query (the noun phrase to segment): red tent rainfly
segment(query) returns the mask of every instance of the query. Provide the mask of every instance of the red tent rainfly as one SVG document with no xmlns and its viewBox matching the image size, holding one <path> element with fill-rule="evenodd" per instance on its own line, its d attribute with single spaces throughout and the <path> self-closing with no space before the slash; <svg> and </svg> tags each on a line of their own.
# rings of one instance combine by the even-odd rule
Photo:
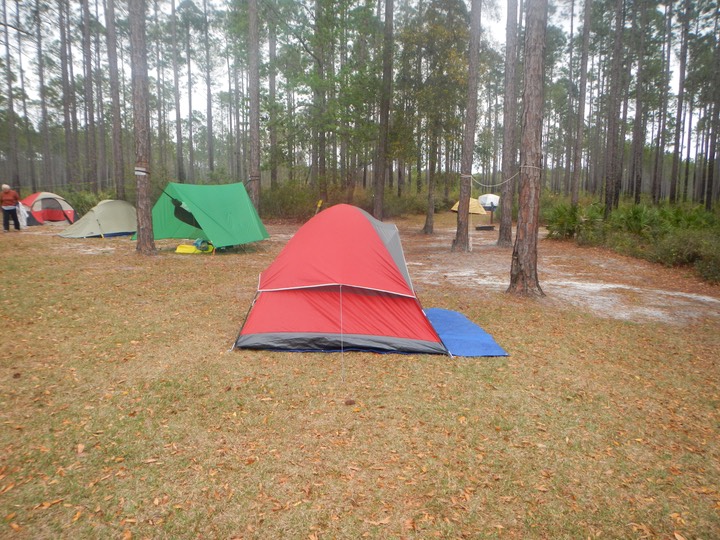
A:
<svg viewBox="0 0 720 540">
<path fill-rule="evenodd" d="M 257 294 L 235 344 L 238 348 L 304 351 L 332 351 L 357 350 L 381 352 L 448 354 L 447 349 L 423 311 L 413 289 L 396 226 L 378 221 L 366 212 L 351 205 L 340 204 L 322 211 L 301 227 L 270 266 L 261 274 Z"/>
<path fill-rule="evenodd" d="M 66 221 L 71 224 L 74 223 L 76 216 L 75 211 L 69 203 L 62 197 L 53 193 L 47 192 L 37 192 L 25 198 L 21 202 L 28 210 L 30 214 L 38 224 L 42 224 L 48 221 L 59 222 Z"/>
</svg>

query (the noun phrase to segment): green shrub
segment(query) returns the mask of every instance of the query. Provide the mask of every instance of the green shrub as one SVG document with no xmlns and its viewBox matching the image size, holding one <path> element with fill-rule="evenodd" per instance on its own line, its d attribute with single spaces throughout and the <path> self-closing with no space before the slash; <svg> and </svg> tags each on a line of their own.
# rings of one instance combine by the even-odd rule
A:
<svg viewBox="0 0 720 540">
<path fill-rule="evenodd" d="M 605 239 L 603 244 L 613 250 L 621 254 L 638 258 L 646 259 L 648 258 L 646 254 L 647 244 L 639 235 L 622 230 L 608 229 Z"/>
<path fill-rule="evenodd" d="M 402 197 L 397 197 L 397 190 L 390 192 L 386 192 L 384 200 L 384 218 L 391 218 L 406 215 L 421 215 L 427 212 L 427 192 L 407 194 Z M 435 202 L 435 212 L 442 210 L 443 203 L 437 196 Z"/>
<path fill-rule="evenodd" d="M 693 266 L 703 279 L 712 282 L 720 281 L 720 229 L 716 215 L 706 211 L 701 206 L 671 206 L 651 207 L 646 205 L 625 206 L 613 212 L 610 218 L 611 228 L 605 243 L 612 249 L 621 253 L 669 266 Z"/>
<path fill-rule="evenodd" d="M 700 258 L 694 264 L 696 270 L 703 279 L 712 283 L 720 283 L 720 226 L 717 226 L 712 229 L 706 230 L 702 238 Z"/>
<path fill-rule="evenodd" d="M 115 198 L 115 191 L 102 191 L 95 193 L 88 191 L 75 191 L 71 189 L 61 194 L 75 210 L 78 218 L 84 215 L 101 201 Z"/>
<path fill-rule="evenodd" d="M 290 219 L 303 221 L 314 215 L 316 211 L 318 202 L 321 198 L 317 191 L 304 184 L 294 182 L 284 184 L 273 190 L 266 189 L 261 191 L 260 200 L 260 215 L 264 218 Z"/>
<path fill-rule="evenodd" d="M 606 235 L 606 228 L 604 218 L 603 209 L 601 205 L 594 203 L 579 209 L 578 222 L 576 232 L 576 240 L 579 245 L 600 245 L 605 241 Z"/>
<path fill-rule="evenodd" d="M 711 283 L 720 283 L 720 246 L 716 246 L 714 250 L 703 253 L 702 258 L 696 261 L 694 266 L 701 278 Z"/>
<path fill-rule="evenodd" d="M 674 206 L 666 205 L 659 208 L 659 214 L 662 220 L 668 225 L 675 228 L 699 230 L 714 227 L 718 224 L 718 220 L 715 214 L 707 211 L 700 205 L 678 205 Z"/>
<path fill-rule="evenodd" d="M 553 207 L 547 218 L 548 237 L 556 239 L 570 239 L 575 237 L 578 232 L 580 211 L 579 213 L 579 207 L 564 203 L 562 203 Z"/>
<path fill-rule="evenodd" d="M 677 266 L 690 265 L 702 258 L 703 248 L 703 235 L 700 231 L 684 229 L 673 229 L 660 239 L 648 249 L 648 259 L 662 264 L 666 266 Z"/>
<path fill-rule="evenodd" d="M 558 207 L 567 208 L 571 207 L 569 198 L 560 194 L 554 193 L 546 189 L 541 191 L 540 198 L 540 208 L 539 219 L 540 223 L 550 227 L 550 224 L 558 211 L 562 213 L 564 210 L 557 210 Z M 515 199 L 517 199 L 517 192 Z"/>
<path fill-rule="evenodd" d="M 547 226 L 549 233 L 548 238 L 567 239 L 575 238 L 576 242 L 581 245 L 600 245 L 605 239 L 605 225 L 602 206 L 596 203 L 591 203 L 586 206 L 579 206 L 574 207 L 568 203 L 562 202 L 553 206 L 551 211 L 547 213 Z"/>
<path fill-rule="evenodd" d="M 586 198 L 574 209 L 566 197 L 544 192 L 541 198 L 541 215 L 545 216 L 549 238 L 564 239 L 574 238 L 579 245 L 603 245 L 621 254 L 644 259 L 667 266 L 692 266 L 703 280 L 720 283 L 720 214 L 706 211 L 702 206 L 686 204 L 654 206 L 648 202 L 638 205 L 627 203 L 612 212 L 608 220 L 604 220 L 604 205 Z"/>
<path fill-rule="evenodd" d="M 613 212 L 610 217 L 610 224 L 613 229 L 622 231 L 633 234 L 645 239 L 656 238 L 662 235 L 667 229 L 666 223 L 662 220 L 659 212 L 657 208 L 645 205 L 633 205 L 628 205 L 622 206 Z"/>
</svg>

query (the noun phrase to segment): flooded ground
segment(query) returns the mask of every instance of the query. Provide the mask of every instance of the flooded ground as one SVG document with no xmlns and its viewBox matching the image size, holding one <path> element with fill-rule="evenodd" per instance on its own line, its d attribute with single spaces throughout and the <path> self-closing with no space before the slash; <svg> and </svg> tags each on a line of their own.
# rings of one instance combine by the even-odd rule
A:
<svg viewBox="0 0 720 540">
<path fill-rule="evenodd" d="M 708 318 L 720 319 L 720 287 L 702 282 L 690 269 L 668 268 L 641 260 L 618 255 L 606 249 L 579 247 L 572 242 L 563 242 L 545 239 L 546 233 L 541 231 L 538 256 L 538 268 L 540 285 L 546 295 L 541 301 L 550 304 L 564 304 L 586 309 L 596 315 L 634 321 L 659 321 L 674 324 L 684 324 Z M 457 287 L 472 289 L 474 294 L 481 294 L 485 291 L 504 292 L 509 284 L 512 249 L 496 248 L 497 231 L 472 231 L 472 253 L 452 253 L 450 247 L 456 231 L 453 226 L 436 226 L 433 236 L 424 235 L 410 223 L 400 221 L 399 225 L 408 266 L 416 288 L 444 281 Z"/>
</svg>

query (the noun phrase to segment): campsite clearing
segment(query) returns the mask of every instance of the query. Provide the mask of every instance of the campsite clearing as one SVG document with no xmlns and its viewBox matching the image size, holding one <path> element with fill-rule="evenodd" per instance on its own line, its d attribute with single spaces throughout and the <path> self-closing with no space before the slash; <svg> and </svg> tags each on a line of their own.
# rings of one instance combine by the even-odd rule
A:
<svg viewBox="0 0 720 540">
<path fill-rule="evenodd" d="M 421 235 L 422 216 L 396 220 L 413 284 L 423 306 L 457 310 L 484 327 L 511 356 L 455 359 L 437 355 L 335 354 L 229 350 L 256 291 L 259 275 L 276 257 L 300 224 L 266 222 L 270 239 L 226 254 L 195 256 L 175 255 L 176 240 L 161 240 L 157 257 L 139 256 L 128 238 L 66 240 L 52 224 L 1 236 L 3 290 L 0 307 L 5 347 L 0 364 L 0 536 L 16 538 L 283 538 L 294 539 L 419 538 L 714 538 L 720 526 L 720 288 L 702 283 L 686 270 L 668 269 L 599 250 L 546 240 L 540 242 L 540 283 L 548 297 L 531 301 L 506 295 L 511 251 L 494 247 L 495 232 L 472 231 L 472 253 L 450 253 L 456 213 L 436 215 L 434 236 Z"/>
</svg>

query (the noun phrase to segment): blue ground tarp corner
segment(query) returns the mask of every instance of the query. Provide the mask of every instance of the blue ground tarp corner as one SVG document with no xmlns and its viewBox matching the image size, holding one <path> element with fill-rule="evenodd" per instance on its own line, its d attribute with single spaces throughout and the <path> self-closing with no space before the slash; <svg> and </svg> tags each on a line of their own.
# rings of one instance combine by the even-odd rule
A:
<svg viewBox="0 0 720 540">
<path fill-rule="evenodd" d="M 430 308 L 425 310 L 426 315 L 452 356 L 469 357 L 490 357 L 509 356 L 509 354 L 497 344 L 491 335 L 486 332 L 479 326 L 471 321 L 463 314 L 450 310 L 439 308 Z"/>
</svg>

